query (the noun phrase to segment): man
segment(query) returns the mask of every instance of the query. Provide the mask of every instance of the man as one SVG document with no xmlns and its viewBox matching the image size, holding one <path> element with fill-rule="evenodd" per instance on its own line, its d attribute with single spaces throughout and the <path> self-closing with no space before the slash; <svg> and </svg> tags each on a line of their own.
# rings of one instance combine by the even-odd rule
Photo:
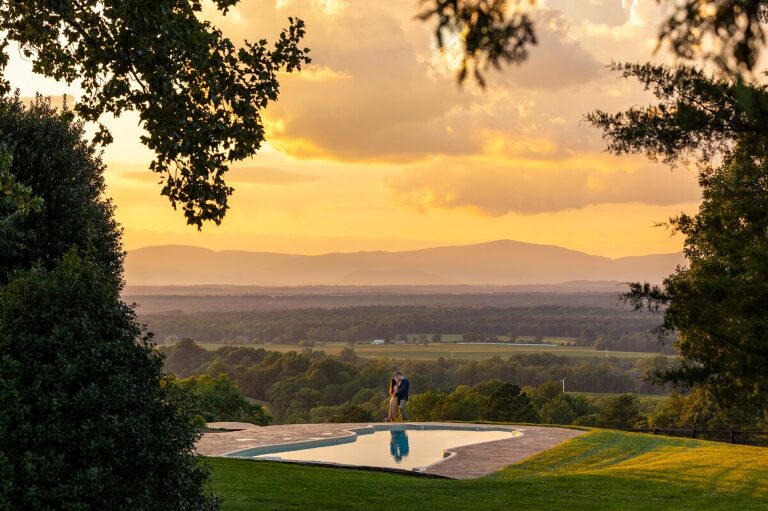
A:
<svg viewBox="0 0 768 511">
<path fill-rule="evenodd" d="M 396 394 L 398 401 L 400 412 L 404 421 L 408 421 L 408 416 L 406 411 L 406 407 L 409 394 L 409 381 L 400 371 L 396 371 L 395 377 L 398 382 L 398 386 L 399 388 Z"/>
</svg>

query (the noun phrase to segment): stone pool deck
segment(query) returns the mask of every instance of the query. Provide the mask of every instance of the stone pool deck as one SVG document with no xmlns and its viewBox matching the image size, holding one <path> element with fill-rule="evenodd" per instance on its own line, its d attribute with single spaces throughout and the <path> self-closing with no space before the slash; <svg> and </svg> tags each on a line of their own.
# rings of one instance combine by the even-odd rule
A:
<svg viewBox="0 0 768 511">
<path fill-rule="evenodd" d="M 509 427 L 521 432 L 522 436 L 449 449 L 456 454 L 428 468 L 425 473 L 458 479 L 470 479 L 484 476 L 546 450 L 585 433 L 585 431 L 563 428 L 536 426 L 519 426 L 511 425 Z M 206 456 L 220 456 L 226 453 L 253 447 L 350 436 L 349 430 L 364 427 L 369 424 L 325 424 L 308 424 L 280 425 L 261 427 L 244 424 L 231 425 L 223 424 L 210 424 L 211 427 L 243 428 L 236 431 L 209 432 L 203 435 L 196 447 L 199 453 Z M 446 425 L 446 423 L 425 423 L 407 423 L 414 426 L 423 425 Z M 478 427 L 496 428 L 491 425 L 474 425 Z"/>
</svg>

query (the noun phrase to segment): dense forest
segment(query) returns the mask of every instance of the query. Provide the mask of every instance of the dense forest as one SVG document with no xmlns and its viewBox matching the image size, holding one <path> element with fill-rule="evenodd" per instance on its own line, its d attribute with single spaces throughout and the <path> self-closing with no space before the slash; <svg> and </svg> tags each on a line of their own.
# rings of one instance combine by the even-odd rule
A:
<svg viewBox="0 0 768 511">
<path fill-rule="evenodd" d="M 303 340 L 315 342 L 364 342 L 375 338 L 394 339 L 399 335 L 413 333 L 476 334 L 478 339 L 488 336 L 535 336 L 572 337 L 579 345 L 604 347 L 606 342 L 612 350 L 661 352 L 663 346 L 651 332 L 658 323 L 658 317 L 649 313 L 635 312 L 620 308 L 549 306 L 527 307 L 412 307 L 374 306 L 325 309 L 320 308 L 270 311 L 172 313 L 141 316 L 161 343 L 166 339 L 193 338 L 199 342 L 235 342 L 239 344 L 265 342 L 298 343 Z"/>
</svg>

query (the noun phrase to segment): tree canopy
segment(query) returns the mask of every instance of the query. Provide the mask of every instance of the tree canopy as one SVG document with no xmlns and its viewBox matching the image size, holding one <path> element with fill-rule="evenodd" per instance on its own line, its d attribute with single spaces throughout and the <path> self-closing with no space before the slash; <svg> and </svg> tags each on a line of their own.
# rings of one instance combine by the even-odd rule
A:
<svg viewBox="0 0 768 511">
<path fill-rule="evenodd" d="M 5 49 L 11 41 L 18 44 L 23 55 L 31 60 L 34 71 L 70 84 L 77 82 L 84 91 L 73 111 L 85 121 L 98 122 L 104 114 L 119 115 L 126 111 L 136 111 L 147 133 L 141 141 L 157 155 L 149 167 L 163 182 L 162 194 L 167 196 L 174 207 L 181 206 L 188 223 L 201 227 L 204 220 L 220 223 L 228 207 L 227 200 L 233 191 L 223 180 L 229 164 L 254 155 L 265 139 L 261 112 L 279 93 L 278 71 L 295 71 L 310 61 L 307 48 L 299 47 L 305 31 L 303 20 L 293 17 L 272 46 L 264 38 L 237 47 L 217 28 L 200 17 L 203 5 L 201 0 L 74 0 L 51 2 L 0 0 L 0 30 L 4 34 L 0 47 Z M 95 142 L 110 143 L 113 137 L 100 123 Z M 215 7 L 224 14 L 239 0 L 214 0 Z M 0 89 L 7 93 L 10 86 L 6 81 Z M 3 54 L 0 64 L 7 64 L 7 54 Z"/>
<path fill-rule="evenodd" d="M 439 49 L 444 49 L 446 35 L 459 35 L 462 48 L 462 62 L 456 78 L 460 84 L 471 74 L 482 87 L 486 84 L 482 71 L 490 67 L 500 69 L 502 64 L 519 64 L 528 58 L 528 47 L 537 43 L 531 16 L 517 8 L 524 1 L 492 0 L 421 0 L 421 5 L 425 7 L 418 17 L 423 21 L 436 20 L 435 38 Z M 510 8 L 510 3 L 515 4 L 515 8 Z"/>
<path fill-rule="evenodd" d="M 218 422 L 225 421 L 246 422 L 262 426 L 268 425 L 272 418 L 260 406 L 249 402 L 238 387 L 224 373 L 215 378 L 205 375 L 195 376 L 175 381 L 177 385 L 194 395 L 196 399 L 197 410 L 203 422 Z"/>
<path fill-rule="evenodd" d="M 598 418 L 598 422 L 601 427 L 614 428 L 633 428 L 641 420 L 638 401 L 637 397 L 631 394 L 624 394 L 608 401 L 605 407 L 600 413 Z"/>
<path fill-rule="evenodd" d="M 768 377 L 764 369 L 768 361 L 768 341 L 764 335 L 768 328 L 768 256 L 768 145 L 765 138 L 741 140 L 717 169 L 702 173 L 700 180 L 703 192 L 703 200 L 697 215 L 691 216 L 683 214 L 671 220 L 673 227 L 685 236 L 685 253 L 689 261 L 688 268 L 678 268 L 664 283 L 664 289 L 635 286 L 629 298 L 638 306 L 651 304 L 664 307 L 663 331 L 679 330 L 677 347 L 684 359 L 683 367 L 668 374 L 672 379 L 688 383 L 703 383 L 720 399 L 730 401 L 738 400 L 758 408 L 768 405 Z"/>
<path fill-rule="evenodd" d="M 502 383 L 490 394 L 487 402 L 481 413 L 483 418 L 490 421 L 515 422 L 529 422 L 537 419 L 536 413 L 526 393 L 521 391 L 520 387 L 516 385 L 508 383 Z"/>
<path fill-rule="evenodd" d="M 768 89 L 764 85 L 746 82 L 739 79 L 715 78 L 691 66 L 672 67 L 652 64 L 612 64 L 610 69 L 621 73 L 623 77 L 635 79 L 658 99 L 658 103 L 641 107 L 635 107 L 613 114 L 598 110 L 585 116 L 589 122 L 603 131 L 609 150 L 617 154 L 642 153 L 654 160 L 658 159 L 672 165 L 692 159 L 706 166 L 731 148 L 739 137 L 763 134 L 768 123 Z"/>
<path fill-rule="evenodd" d="M 682 2 L 675 0 L 665 0 L 672 10 L 660 29 L 659 43 L 667 43 L 676 55 L 688 60 L 700 58 L 715 64 L 720 71 L 732 76 L 752 75 L 766 42 L 766 33 L 763 25 L 768 19 L 768 2 L 764 0 L 686 0 Z"/>
</svg>

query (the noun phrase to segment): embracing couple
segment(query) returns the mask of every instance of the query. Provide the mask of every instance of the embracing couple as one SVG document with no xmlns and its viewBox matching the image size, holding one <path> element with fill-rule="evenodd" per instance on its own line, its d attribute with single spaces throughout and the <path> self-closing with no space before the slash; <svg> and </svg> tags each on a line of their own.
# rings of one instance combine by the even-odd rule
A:
<svg viewBox="0 0 768 511">
<path fill-rule="evenodd" d="M 389 390 L 390 399 L 388 417 L 383 421 L 388 422 L 394 422 L 398 419 L 398 410 L 405 422 L 409 419 L 406 411 L 406 407 L 409 394 L 409 381 L 400 371 L 396 371 L 393 377 L 390 381 Z"/>
</svg>

